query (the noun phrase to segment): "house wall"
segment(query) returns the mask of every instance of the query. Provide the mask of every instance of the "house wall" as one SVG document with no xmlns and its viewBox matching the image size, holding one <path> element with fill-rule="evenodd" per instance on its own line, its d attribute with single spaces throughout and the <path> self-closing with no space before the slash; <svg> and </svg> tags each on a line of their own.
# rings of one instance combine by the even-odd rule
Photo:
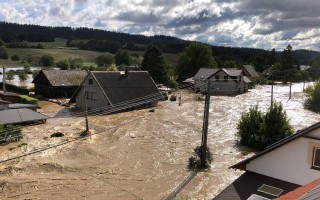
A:
<svg viewBox="0 0 320 200">
<path fill-rule="evenodd" d="M 228 76 L 224 71 L 221 70 L 218 72 L 210 78 L 211 82 L 211 93 L 212 95 L 216 94 L 229 95 L 233 95 L 240 94 L 244 93 L 248 91 L 248 87 L 246 83 L 243 80 L 243 74 L 237 77 L 236 81 L 233 80 L 232 77 Z M 204 90 L 205 87 L 206 89 L 207 84 L 202 80 L 195 80 L 195 92 L 199 91 L 200 92 Z M 225 79 L 225 76 L 227 76 L 227 79 Z M 218 80 L 218 77 L 215 76 L 220 76 Z"/>
<path fill-rule="evenodd" d="M 303 137 L 298 139 L 287 144 L 264 155 L 253 160 L 246 165 L 247 170 L 282 180 L 301 185 L 307 184 L 315 179 L 320 177 L 320 170 L 311 169 L 312 163 L 313 147 L 320 145 L 320 140 L 316 140 Z M 320 138 L 320 130 L 315 130 L 317 131 L 316 135 Z M 312 134 L 315 135 L 315 133 Z"/>
<path fill-rule="evenodd" d="M 85 110 L 85 105 L 84 98 L 86 98 L 86 101 L 88 110 L 100 108 L 104 107 L 109 105 L 109 104 L 103 93 L 95 80 L 92 75 L 93 74 L 89 74 L 83 83 L 85 86 L 85 91 L 89 92 L 89 98 L 85 97 L 84 96 L 84 91 L 82 86 L 81 88 L 77 95 L 76 100 L 76 106 L 78 109 Z M 96 93 L 96 99 L 94 99 L 92 98 L 92 94 L 93 92 Z M 89 84 L 89 79 L 92 79 L 93 81 L 92 85 Z M 104 111 L 106 110 L 102 110 L 100 111 Z"/>
</svg>

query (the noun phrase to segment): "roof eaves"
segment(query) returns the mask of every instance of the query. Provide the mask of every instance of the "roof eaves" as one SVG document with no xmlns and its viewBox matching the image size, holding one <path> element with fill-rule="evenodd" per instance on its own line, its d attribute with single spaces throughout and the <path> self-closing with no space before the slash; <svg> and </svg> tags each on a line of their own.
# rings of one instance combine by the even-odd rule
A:
<svg viewBox="0 0 320 200">
<path fill-rule="evenodd" d="M 233 165 L 228 168 L 231 168 L 242 169 L 242 166 L 259 157 L 282 146 L 312 131 L 318 129 L 316 128 L 320 128 L 320 122 L 319 122 L 312 125 L 301 130 L 296 132 L 296 133 L 273 144 L 269 146 L 263 151 L 253 156 Z"/>
</svg>

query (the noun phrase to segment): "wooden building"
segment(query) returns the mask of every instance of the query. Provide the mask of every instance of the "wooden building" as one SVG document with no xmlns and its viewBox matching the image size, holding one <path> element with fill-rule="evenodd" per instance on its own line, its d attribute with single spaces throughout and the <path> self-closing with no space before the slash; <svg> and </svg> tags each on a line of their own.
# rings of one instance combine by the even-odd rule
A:
<svg viewBox="0 0 320 200">
<path fill-rule="evenodd" d="M 74 93 L 86 76 L 88 72 L 81 70 L 41 70 L 37 76 L 35 78 L 32 83 L 36 84 L 35 85 L 35 95 L 41 95 L 42 97 L 49 98 L 70 98 Z"/>
</svg>

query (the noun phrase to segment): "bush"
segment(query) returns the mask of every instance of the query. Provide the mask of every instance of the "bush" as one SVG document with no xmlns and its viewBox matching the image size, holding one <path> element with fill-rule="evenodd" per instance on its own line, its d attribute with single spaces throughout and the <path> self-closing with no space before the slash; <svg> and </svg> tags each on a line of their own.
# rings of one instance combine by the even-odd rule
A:
<svg viewBox="0 0 320 200">
<path fill-rule="evenodd" d="M 316 112 L 320 112 L 320 80 L 319 80 L 315 82 L 313 86 L 309 86 L 306 88 L 304 92 L 305 92 L 307 98 L 304 103 L 305 108 L 306 108 L 312 111 Z"/>
<path fill-rule="evenodd" d="M 21 132 L 21 126 L 13 125 L 7 125 L 5 128 L 4 126 L 0 124 L 0 143 L 5 143 L 15 141 L 17 141 L 24 137 L 23 136 Z"/>
<path fill-rule="evenodd" d="M 26 95 L 20 95 L 20 103 L 31 104 L 39 105 L 38 104 L 38 99 L 33 98 Z"/>
<path fill-rule="evenodd" d="M 240 144 L 259 150 L 264 150 L 268 146 L 280 140 L 293 134 L 293 129 L 290 124 L 285 111 L 284 111 L 281 103 L 276 103 L 275 101 L 274 105 L 269 107 L 268 111 L 264 114 L 259 110 L 258 106 L 250 108 L 249 112 L 242 114 L 242 115 L 237 127 L 238 131 L 237 133 L 240 138 Z"/>
<path fill-rule="evenodd" d="M 54 58 L 52 56 L 48 55 L 44 55 L 40 58 L 39 63 L 42 67 L 43 66 L 51 66 L 49 67 L 53 66 L 54 62 Z"/>
<path fill-rule="evenodd" d="M 12 57 L 11 55 L 11 60 L 16 61 L 20 61 L 20 57 L 17 55 L 13 55 Z"/>
<path fill-rule="evenodd" d="M 61 132 L 56 132 L 50 135 L 52 136 L 49 137 L 62 137 L 65 135 Z"/>
<path fill-rule="evenodd" d="M 202 168 L 201 163 L 201 151 L 202 147 L 200 146 L 198 146 L 194 149 L 193 156 L 190 157 L 189 160 L 188 168 L 191 169 L 197 169 Z M 209 168 L 210 166 L 210 164 L 213 160 L 213 155 L 208 147 L 207 146 L 206 159 L 204 168 Z"/>
</svg>

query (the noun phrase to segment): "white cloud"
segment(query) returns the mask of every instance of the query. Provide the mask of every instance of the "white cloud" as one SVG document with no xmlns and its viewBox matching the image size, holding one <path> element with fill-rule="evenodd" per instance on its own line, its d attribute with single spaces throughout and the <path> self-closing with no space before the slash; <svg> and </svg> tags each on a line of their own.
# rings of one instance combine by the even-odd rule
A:
<svg viewBox="0 0 320 200">
<path fill-rule="evenodd" d="M 83 0 L 29 0 L 10 1 L 2 0 L 0 4 L 0 20 L 11 22 L 37 24 L 51 26 L 87 27 L 149 35 L 160 34 L 174 36 L 190 40 L 198 40 L 215 45 L 251 47 L 267 49 L 276 48 L 280 50 L 290 43 L 295 49 L 304 48 L 320 50 L 320 19 L 317 14 L 320 7 L 318 0 L 284 0 L 280 1 L 266 0 L 187 0 L 165 0 L 161 1 L 155 0 L 97 0 L 93 1 Z"/>
</svg>

